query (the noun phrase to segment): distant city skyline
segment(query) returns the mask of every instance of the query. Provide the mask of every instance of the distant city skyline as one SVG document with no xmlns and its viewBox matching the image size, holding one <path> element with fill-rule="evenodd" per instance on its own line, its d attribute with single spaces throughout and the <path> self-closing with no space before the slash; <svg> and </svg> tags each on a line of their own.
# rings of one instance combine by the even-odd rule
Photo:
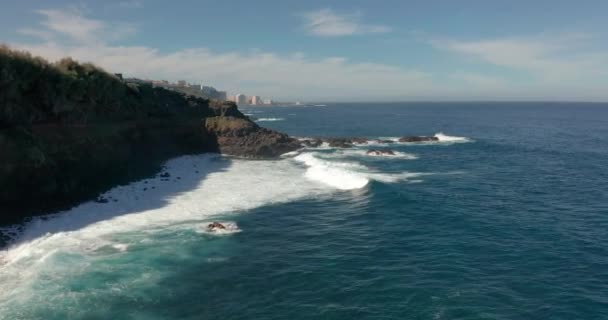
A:
<svg viewBox="0 0 608 320">
<path fill-rule="evenodd" d="M 515 1 L 502 2 L 477 0 L 429 2 L 393 0 L 365 1 L 323 1 L 289 2 L 270 0 L 261 3 L 246 1 L 203 2 L 187 0 L 177 5 L 155 0 L 74 1 L 58 0 L 17 2 L 6 4 L 0 14 L 0 42 L 55 61 L 67 55 L 84 62 L 94 62 L 112 73 L 121 73 L 129 77 L 205 83 L 233 94 L 242 92 L 282 101 L 328 101 L 495 100 L 608 101 L 608 25 L 604 14 L 608 11 L 608 2 L 596 0 L 577 2 L 561 0 Z"/>
</svg>

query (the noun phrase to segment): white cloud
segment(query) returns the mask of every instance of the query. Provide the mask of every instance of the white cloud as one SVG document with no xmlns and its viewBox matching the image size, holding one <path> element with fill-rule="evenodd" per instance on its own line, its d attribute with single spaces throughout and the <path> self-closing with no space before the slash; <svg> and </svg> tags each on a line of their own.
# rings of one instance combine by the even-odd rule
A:
<svg viewBox="0 0 608 320">
<path fill-rule="evenodd" d="M 205 48 L 189 49 L 163 54 L 153 48 L 143 47 L 85 46 L 66 46 L 53 43 L 39 45 L 20 45 L 19 49 L 24 49 L 53 60 L 66 56 L 70 56 L 81 61 L 91 61 L 110 71 L 143 78 L 176 80 L 183 79 L 193 82 L 204 82 L 234 92 L 238 91 L 283 99 L 299 98 L 304 99 L 332 99 L 349 98 L 356 99 L 374 96 L 388 98 L 402 97 L 428 91 L 432 84 L 430 75 L 423 72 L 406 70 L 382 64 L 349 62 L 344 58 L 337 57 L 318 60 L 308 59 L 299 54 L 284 56 L 266 52 L 253 52 L 246 54 L 233 52 L 217 53 Z"/>
<path fill-rule="evenodd" d="M 432 42 L 435 47 L 503 67 L 529 72 L 539 77 L 540 81 L 528 81 L 524 86 L 485 70 L 477 71 L 467 70 L 460 66 L 458 72 L 447 70 L 433 73 L 380 63 L 370 63 L 351 61 L 344 57 L 308 58 L 305 53 L 277 54 L 259 49 L 252 49 L 241 52 L 217 52 L 207 48 L 191 48 L 167 52 L 145 46 L 121 46 L 112 43 L 136 32 L 136 28 L 129 24 L 97 20 L 86 17 L 78 10 L 41 10 L 42 20 L 38 28 L 21 28 L 18 32 L 42 40 L 34 43 L 12 43 L 11 46 L 54 60 L 69 56 L 81 61 L 90 61 L 110 71 L 140 78 L 178 80 L 209 84 L 232 93 L 241 92 L 280 99 L 325 100 L 372 100 L 379 101 L 396 100 L 503 99 L 507 100 L 530 99 L 608 100 L 606 89 L 606 71 L 606 52 L 586 52 L 578 47 L 573 50 L 573 43 L 586 41 L 584 37 L 564 37 L 559 41 L 552 38 L 524 38 L 490 39 L 475 41 L 436 40 Z M 359 26 L 354 28 L 354 33 L 362 32 Z M 352 27 L 340 27 L 352 31 Z"/>
<path fill-rule="evenodd" d="M 127 37 L 136 33 L 135 25 L 122 23 L 109 23 L 102 21 L 85 17 L 82 11 L 76 8 L 62 9 L 64 10 L 54 9 L 39 10 L 36 12 L 43 16 L 42 29 L 26 28 L 20 29 L 19 33 L 40 37 L 48 41 L 53 40 L 59 41 L 66 40 L 82 44 L 89 43 L 87 44 L 119 40 Z"/>
<path fill-rule="evenodd" d="M 321 10 L 309 12 L 302 14 L 304 21 L 304 28 L 310 33 L 314 35 L 327 37 L 346 36 L 359 34 L 380 33 L 390 32 L 391 28 L 387 26 L 366 24 L 360 22 L 361 13 L 342 15 L 336 14 L 330 9 L 321 9 Z"/>
<path fill-rule="evenodd" d="M 547 82 L 564 81 L 568 82 L 583 77 L 589 78 L 607 74 L 608 53 L 602 52 L 589 53 L 585 47 L 592 37 L 584 34 L 562 34 L 560 35 L 544 35 L 524 37 L 516 37 L 470 41 L 448 40 L 434 40 L 430 42 L 437 48 L 469 56 L 494 65 L 528 72 L 539 80 Z"/>
</svg>

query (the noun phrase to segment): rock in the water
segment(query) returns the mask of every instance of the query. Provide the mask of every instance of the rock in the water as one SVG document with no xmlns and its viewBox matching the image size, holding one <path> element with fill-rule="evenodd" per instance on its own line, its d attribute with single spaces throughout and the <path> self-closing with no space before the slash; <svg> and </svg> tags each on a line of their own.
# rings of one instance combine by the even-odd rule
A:
<svg viewBox="0 0 608 320">
<path fill-rule="evenodd" d="M 349 138 L 328 138 L 324 141 L 327 142 L 330 147 L 335 148 L 349 148 L 353 147 L 353 144 Z"/>
<path fill-rule="evenodd" d="M 316 139 L 316 138 L 314 139 L 305 139 L 300 141 L 303 147 L 314 148 L 321 146 L 323 142 L 321 139 Z"/>
<path fill-rule="evenodd" d="M 395 154 L 395 152 L 389 149 L 385 150 L 383 150 L 371 149 L 366 152 L 367 155 L 378 156 L 394 156 Z"/>
<path fill-rule="evenodd" d="M 322 141 L 327 142 L 330 147 L 335 148 L 350 148 L 358 144 L 364 144 L 369 142 L 370 141 L 366 138 L 353 137 L 350 137 L 346 138 L 326 138 Z"/>
<path fill-rule="evenodd" d="M 440 140 L 436 137 L 432 136 L 404 136 L 399 139 L 399 142 L 431 142 Z"/>
</svg>

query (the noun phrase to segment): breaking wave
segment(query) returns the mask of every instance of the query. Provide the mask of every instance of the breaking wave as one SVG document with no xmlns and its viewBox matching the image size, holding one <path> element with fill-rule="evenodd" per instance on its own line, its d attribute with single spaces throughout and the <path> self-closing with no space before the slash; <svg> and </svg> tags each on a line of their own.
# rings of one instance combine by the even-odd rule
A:
<svg viewBox="0 0 608 320">
<path fill-rule="evenodd" d="M 45 218 L 34 218 L 23 226 L 0 227 L 0 232 L 10 238 L 9 246 L 0 251 L 0 315 L 11 306 L 11 301 L 20 301 L 36 292 L 36 288 L 51 280 L 44 277 L 52 270 L 54 279 L 71 277 L 75 269 L 82 268 L 108 254 L 120 254 L 129 251 L 132 246 L 147 243 L 152 235 L 174 230 L 180 232 L 186 231 L 199 232 L 217 217 L 259 207 L 267 204 L 288 202 L 309 197 L 317 197 L 327 195 L 336 191 L 326 185 L 306 179 L 293 178 L 304 175 L 305 170 L 288 160 L 264 161 L 231 160 L 223 157 L 206 155 L 180 157 L 167 162 L 164 175 L 117 187 L 101 195 L 107 202 L 86 202 L 70 210 Z M 67 264 L 63 260 L 66 255 L 80 262 Z M 227 233 L 234 233 L 240 230 L 235 224 Z"/>
<path fill-rule="evenodd" d="M 364 188 L 372 181 L 391 183 L 402 181 L 417 181 L 422 174 L 409 172 L 387 173 L 375 171 L 356 161 L 349 161 L 348 156 L 365 157 L 365 149 L 356 148 L 351 150 L 336 150 L 321 155 L 319 151 L 303 150 L 285 155 L 284 159 L 273 161 L 252 161 L 227 158 L 215 155 L 196 155 L 179 157 L 167 162 L 161 175 L 114 188 L 100 196 L 104 201 L 90 201 L 63 212 L 42 218 L 35 218 L 24 224 L 0 228 L 0 234 L 9 239 L 9 245 L 0 251 L 0 314 L 17 304 L 30 300 L 44 301 L 45 297 L 64 290 L 52 279 L 68 279 L 78 272 L 91 271 L 93 262 L 110 256 L 128 254 L 141 250 L 142 246 L 155 246 L 161 250 L 168 245 L 154 238 L 166 233 L 190 233 L 194 236 L 229 235 L 242 231 L 234 222 L 224 222 L 229 228 L 216 232 L 209 231 L 206 226 L 213 221 L 225 221 L 226 216 L 270 204 L 283 203 L 308 198 L 324 198 L 339 190 L 352 190 Z M 396 157 L 412 159 L 416 156 L 397 152 Z M 49 288 L 42 292 L 35 291 L 42 286 Z"/>
<path fill-rule="evenodd" d="M 420 176 L 420 173 L 401 173 L 393 174 L 374 172 L 364 165 L 357 163 L 342 161 L 331 161 L 321 158 L 319 154 L 313 153 L 303 153 L 292 159 L 303 164 L 308 168 L 305 175 L 309 180 L 317 181 L 332 187 L 342 190 L 349 190 L 360 189 L 368 185 L 371 180 L 389 183 L 404 181 L 410 178 Z"/>
<path fill-rule="evenodd" d="M 441 132 L 439 132 L 434 135 L 439 141 L 440 142 L 449 142 L 453 143 L 460 142 L 470 142 L 471 140 L 469 138 L 456 136 L 452 136 L 446 135 Z"/>
<path fill-rule="evenodd" d="M 413 144 L 418 145 L 449 144 L 458 143 L 464 143 L 473 142 L 471 138 L 456 136 L 450 136 L 440 132 L 437 133 L 432 136 L 437 138 L 437 141 L 413 142 L 399 142 L 400 137 L 380 137 L 376 139 L 372 139 L 366 144 L 372 146 L 377 146 L 389 144 L 398 144 L 409 145 Z"/>
<path fill-rule="evenodd" d="M 259 118 L 255 121 L 260 122 L 270 122 L 279 121 L 283 121 L 286 119 L 282 118 Z"/>
<path fill-rule="evenodd" d="M 352 149 L 350 150 L 346 149 L 344 150 L 340 150 L 339 154 L 346 156 L 369 157 L 373 157 L 391 159 L 398 159 L 413 160 L 418 159 L 418 156 L 414 154 L 392 150 L 393 154 L 382 154 L 378 155 L 372 154 L 368 154 L 369 149 Z"/>
</svg>

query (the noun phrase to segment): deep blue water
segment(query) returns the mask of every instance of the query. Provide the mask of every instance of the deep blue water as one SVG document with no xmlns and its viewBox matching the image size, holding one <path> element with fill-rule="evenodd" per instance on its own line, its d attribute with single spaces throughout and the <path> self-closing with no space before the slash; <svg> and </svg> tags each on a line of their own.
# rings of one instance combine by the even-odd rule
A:
<svg viewBox="0 0 608 320">
<path fill-rule="evenodd" d="M 265 174 L 237 182 L 251 192 L 273 194 L 272 188 L 284 188 L 286 193 L 275 199 L 243 209 L 221 211 L 220 218 L 236 222 L 242 232 L 218 236 L 171 228 L 143 232 L 140 227 L 100 238 L 130 243 L 128 250 L 95 249 L 94 253 L 63 249 L 28 273 L 10 303 L 0 304 L 0 319 L 16 319 L 325 319 L 608 319 L 608 104 L 545 103 L 429 103 L 367 104 L 329 104 L 324 107 L 246 107 L 242 109 L 258 118 L 284 119 L 279 121 L 262 121 L 258 124 L 301 137 L 322 136 L 396 137 L 406 135 L 432 135 L 438 132 L 471 139 L 463 143 L 397 144 L 386 146 L 364 146 L 357 149 L 388 148 L 417 158 L 390 159 L 328 149 L 306 151 L 343 170 L 367 170 L 394 178 L 405 172 L 421 174 L 413 178 L 388 180 L 368 175 L 369 183 L 358 189 L 302 192 L 321 183 L 306 177 L 304 164 L 287 159 L 277 163 L 217 159 L 213 162 L 234 161 L 222 170 L 265 170 Z M 285 162 L 297 170 L 273 185 L 272 178 L 280 173 Z M 225 197 L 237 188 L 213 184 L 208 187 Z M 235 202 L 252 200 L 254 193 L 242 193 L 246 196 L 229 200 Z M 201 211 L 208 204 L 201 198 Z M 52 304 L 39 303 L 51 298 Z"/>
</svg>

